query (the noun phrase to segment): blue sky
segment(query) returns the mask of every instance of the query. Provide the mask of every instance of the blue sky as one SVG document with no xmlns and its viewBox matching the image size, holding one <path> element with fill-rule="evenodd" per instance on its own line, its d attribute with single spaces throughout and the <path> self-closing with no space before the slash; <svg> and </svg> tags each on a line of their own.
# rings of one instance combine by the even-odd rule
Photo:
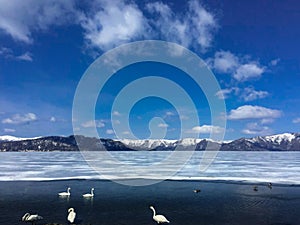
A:
<svg viewBox="0 0 300 225">
<path fill-rule="evenodd" d="M 227 126 L 225 132 L 225 139 L 233 139 L 289 132 L 299 132 L 300 122 L 300 48 L 299 39 L 300 3 L 296 1 L 236 1 L 232 0 L 218 1 L 126 1 L 122 0 L 72 1 L 50 0 L 45 1 L 33 0 L 22 1 L 14 0 L 8 1 L 0 0 L 0 135 L 10 135 L 22 137 L 57 135 L 69 135 L 73 133 L 72 120 L 72 104 L 77 85 L 86 70 L 95 59 L 107 51 L 122 44 L 143 40 L 161 40 L 177 43 L 193 51 L 206 62 L 216 77 L 221 89 L 215 96 L 225 101 Z M 95 110 L 95 121 L 100 137 L 115 138 L 112 122 L 121 126 L 124 119 L 121 112 L 110 110 L 113 100 L 120 88 L 131 80 L 127 78 L 136 71 L 145 76 L 162 73 L 172 73 L 177 80 L 188 92 L 192 99 L 198 99 L 197 108 L 201 121 L 184 132 L 186 138 L 192 133 L 198 133 L 200 137 L 208 137 L 210 132 L 219 132 L 222 128 L 212 126 L 206 99 L 199 89 L 191 84 L 189 80 L 181 77 L 180 73 L 166 66 L 145 64 L 120 72 L 101 94 Z M 149 125 L 158 132 L 162 129 L 166 134 L 165 138 L 174 139 L 178 138 L 181 118 L 187 121 L 190 117 L 188 109 L 182 108 L 182 112 L 177 112 L 168 101 L 157 98 L 144 98 L 133 107 L 129 118 L 132 131 L 138 139 L 150 137 Z M 94 121 L 86 121 L 73 129 L 81 130 L 83 134 L 92 126 Z M 122 138 L 126 138 L 129 131 L 124 129 Z M 111 114 L 117 119 L 112 121 Z"/>
</svg>

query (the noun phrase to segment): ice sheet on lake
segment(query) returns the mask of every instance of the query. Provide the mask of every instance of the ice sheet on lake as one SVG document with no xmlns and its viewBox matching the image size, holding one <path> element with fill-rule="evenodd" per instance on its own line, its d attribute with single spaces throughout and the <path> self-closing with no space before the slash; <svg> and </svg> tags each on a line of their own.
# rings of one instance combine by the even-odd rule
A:
<svg viewBox="0 0 300 225">
<path fill-rule="evenodd" d="M 95 157 L 83 157 L 80 152 L 0 152 L 0 181 L 15 181 L 34 180 L 38 181 L 47 180 L 76 179 L 134 179 L 138 178 L 153 179 L 199 180 L 217 180 L 230 181 L 253 182 L 270 182 L 282 184 L 300 184 L 300 152 L 219 152 L 217 156 L 208 169 L 204 172 L 199 172 L 199 166 L 203 152 L 195 152 L 191 159 L 183 166 L 181 170 L 177 171 L 176 158 L 168 164 L 161 166 L 161 162 L 170 156 L 171 152 L 156 152 L 143 151 L 139 152 L 110 152 L 111 157 L 107 157 L 102 153 L 89 153 L 98 155 Z M 116 168 L 112 158 L 122 163 L 124 166 Z M 91 161 L 98 162 L 91 165 L 97 167 L 97 171 L 90 167 Z M 148 170 L 150 165 L 154 166 L 152 170 Z M 172 176 L 167 176 L 172 173 Z"/>
</svg>

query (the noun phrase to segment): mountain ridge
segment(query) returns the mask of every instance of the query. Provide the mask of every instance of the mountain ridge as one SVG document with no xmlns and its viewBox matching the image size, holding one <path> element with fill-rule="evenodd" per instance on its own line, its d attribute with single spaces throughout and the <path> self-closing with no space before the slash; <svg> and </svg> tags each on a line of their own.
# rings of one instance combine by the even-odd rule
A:
<svg viewBox="0 0 300 225">
<path fill-rule="evenodd" d="M 11 136 L 0 136 L 0 151 L 77 151 L 81 150 L 94 151 L 100 150 L 117 151 L 138 151 L 142 150 L 153 151 L 195 150 L 197 151 L 210 150 L 214 150 L 219 148 L 220 151 L 300 151 L 300 133 L 282 133 L 284 134 L 279 134 L 264 136 L 258 136 L 251 138 L 241 138 L 231 141 L 216 141 L 209 139 L 201 139 L 187 138 L 178 140 L 156 139 L 133 140 L 129 139 L 106 139 L 102 138 L 98 139 L 93 137 L 87 137 L 79 135 L 61 136 L 52 136 L 29 138 L 19 138 Z"/>
</svg>

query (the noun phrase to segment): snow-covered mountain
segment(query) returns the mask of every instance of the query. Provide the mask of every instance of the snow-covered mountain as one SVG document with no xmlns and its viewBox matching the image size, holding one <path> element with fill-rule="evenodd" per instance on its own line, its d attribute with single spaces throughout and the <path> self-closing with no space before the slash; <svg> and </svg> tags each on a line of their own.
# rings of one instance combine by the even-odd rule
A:
<svg viewBox="0 0 300 225">
<path fill-rule="evenodd" d="M 160 139 L 138 140 L 124 139 L 120 139 L 122 140 L 118 140 L 122 143 L 127 147 L 131 149 L 138 150 L 150 150 L 162 148 L 175 148 L 176 146 L 177 140 L 170 140 Z"/>
<path fill-rule="evenodd" d="M 300 149 L 300 133 L 285 133 L 281 134 L 266 136 L 259 136 L 252 138 L 243 138 L 236 140 L 224 145 L 222 145 L 222 150 L 223 150 L 231 151 L 229 150 L 237 151 L 243 150 L 246 151 L 262 151 L 266 150 L 275 151 L 299 151 Z"/>
<path fill-rule="evenodd" d="M 183 138 L 185 139 L 175 140 L 158 139 L 144 140 L 136 140 L 126 139 L 118 140 L 130 149 L 137 150 L 191 150 L 205 150 L 209 143 L 209 146 L 214 146 L 214 148 L 222 146 L 222 142 L 219 142 L 208 139 L 201 139 L 187 138 Z"/>
<path fill-rule="evenodd" d="M 22 138 L 18 138 L 13 136 L 7 135 L 3 135 L 5 136 L 0 136 L 0 141 L 17 141 L 21 139 Z"/>
<path fill-rule="evenodd" d="M 79 151 L 78 145 L 80 149 L 89 150 L 100 150 L 117 151 L 140 150 L 165 151 L 180 150 L 195 150 L 199 151 L 206 150 L 214 150 L 219 148 L 222 151 L 300 151 L 300 133 L 285 133 L 281 134 L 266 136 L 259 136 L 252 138 L 242 138 L 231 141 L 215 141 L 208 139 L 197 139 L 189 138 L 178 140 L 155 139 L 147 140 L 136 140 L 124 139 L 120 140 L 104 139 L 90 138 L 92 137 L 76 136 L 72 135 L 68 137 L 54 136 L 35 138 L 18 138 L 11 136 L 0 136 L 0 151 L 25 151 L 29 150 L 38 151 L 52 151 L 56 150 L 67 151 Z"/>
<path fill-rule="evenodd" d="M 4 136 L 0 136 L 0 141 L 19 141 L 31 139 L 36 139 L 41 137 L 26 138 L 17 137 L 9 135 L 2 135 Z"/>
</svg>

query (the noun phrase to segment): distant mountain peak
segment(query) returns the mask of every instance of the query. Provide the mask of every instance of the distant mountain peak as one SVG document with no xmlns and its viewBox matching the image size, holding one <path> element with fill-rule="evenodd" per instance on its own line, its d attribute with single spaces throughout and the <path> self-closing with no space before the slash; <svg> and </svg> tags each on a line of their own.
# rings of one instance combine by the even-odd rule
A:
<svg viewBox="0 0 300 225">
<path fill-rule="evenodd" d="M 27 138 L 22 138 L 9 135 L 2 135 L 4 136 L 0 136 L 0 141 L 15 141 L 24 140 Z"/>
<path fill-rule="evenodd" d="M 264 136 L 259 136 L 251 138 L 242 138 L 231 141 L 216 141 L 209 139 L 186 138 L 178 140 L 156 139 L 135 140 L 127 139 L 116 140 L 103 138 L 99 139 L 90 137 L 72 135 L 68 137 L 56 136 L 29 138 L 20 138 L 8 135 L 0 136 L 0 151 L 53 151 L 57 150 L 66 151 L 91 150 L 125 151 L 132 150 L 173 151 L 174 150 L 191 150 L 202 151 L 207 149 L 211 150 L 218 149 L 222 151 L 300 151 L 300 133 L 285 133 L 281 134 Z"/>
<path fill-rule="evenodd" d="M 17 137 L 9 135 L 2 135 L 4 136 L 0 136 L 0 141 L 16 141 L 29 140 L 41 138 L 42 137 L 37 137 L 27 138 Z"/>
</svg>

